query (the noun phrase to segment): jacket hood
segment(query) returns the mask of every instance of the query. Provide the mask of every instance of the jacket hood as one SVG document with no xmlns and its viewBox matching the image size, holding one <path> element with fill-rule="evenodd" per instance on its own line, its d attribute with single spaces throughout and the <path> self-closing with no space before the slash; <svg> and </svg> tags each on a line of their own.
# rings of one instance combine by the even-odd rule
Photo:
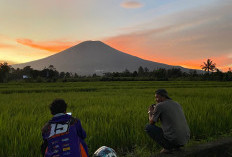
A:
<svg viewBox="0 0 232 157">
<path fill-rule="evenodd" d="M 51 123 L 64 123 L 68 121 L 69 121 L 72 116 L 67 114 L 63 114 L 65 115 L 55 116 L 48 122 Z"/>
</svg>

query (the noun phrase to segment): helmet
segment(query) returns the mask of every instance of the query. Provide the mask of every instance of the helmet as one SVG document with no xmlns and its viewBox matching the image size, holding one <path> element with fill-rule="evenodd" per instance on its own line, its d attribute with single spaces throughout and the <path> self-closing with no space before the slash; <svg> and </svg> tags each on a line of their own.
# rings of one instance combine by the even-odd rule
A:
<svg viewBox="0 0 232 157">
<path fill-rule="evenodd" d="M 116 152 L 111 148 L 104 146 L 101 147 L 95 152 L 93 156 L 96 157 L 117 157 Z"/>
</svg>

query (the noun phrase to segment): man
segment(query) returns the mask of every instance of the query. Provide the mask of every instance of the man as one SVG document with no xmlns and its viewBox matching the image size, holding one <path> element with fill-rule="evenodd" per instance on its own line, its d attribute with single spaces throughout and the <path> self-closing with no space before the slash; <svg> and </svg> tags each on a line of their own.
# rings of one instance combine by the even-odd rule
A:
<svg viewBox="0 0 232 157">
<path fill-rule="evenodd" d="M 155 97 L 157 104 L 155 105 L 150 106 L 148 110 L 150 124 L 146 126 L 145 130 L 151 138 L 157 142 L 157 143 L 163 147 L 163 148 L 160 153 L 170 153 L 173 149 L 177 150 L 181 147 L 185 145 L 188 141 L 190 137 L 190 131 L 185 117 L 182 109 L 181 105 L 171 99 L 168 95 L 167 91 L 164 89 L 160 89 L 155 92 Z M 159 127 L 154 124 L 159 121 L 160 119 L 162 128 Z"/>
<path fill-rule="evenodd" d="M 66 111 L 67 105 L 64 100 L 60 99 L 55 99 L 50 105 L 50 110 L 52 115 L 54 115 L 52 119 L 47 123 L 45 125 L 42 129 L 43 143 L 41 147 L 41 151 L 44 157 L 88 157 L 88 153 L 87 146 L 84 141 L 85 137 L 86 139 L 86 134 L 81 125 L 81 121 L 75 118 L 74 118 L 70 115 L 66 114 Z"/>
</svg>

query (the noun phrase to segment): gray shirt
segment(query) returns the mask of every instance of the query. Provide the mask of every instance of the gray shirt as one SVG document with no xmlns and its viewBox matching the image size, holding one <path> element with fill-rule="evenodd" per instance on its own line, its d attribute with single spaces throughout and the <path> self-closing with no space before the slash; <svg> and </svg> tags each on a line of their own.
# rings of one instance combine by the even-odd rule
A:
<svg viewBox="0 0 232 157">
<path fill-rule="evenodd" d="M 162 125 L 162 129 L 164 133 L 164 137 L 171 142 L 176 144 L 183 145 L 187 143 L 190 137 L 190 130 L 188 126 L 187 122 L 182 109 L 181 105 L 176 102 L 172 100 L 169 99 L 165 101 L 157 104 L 154 111 L 153 121 L 156 122 L 160 119 Z"/>
</svg>

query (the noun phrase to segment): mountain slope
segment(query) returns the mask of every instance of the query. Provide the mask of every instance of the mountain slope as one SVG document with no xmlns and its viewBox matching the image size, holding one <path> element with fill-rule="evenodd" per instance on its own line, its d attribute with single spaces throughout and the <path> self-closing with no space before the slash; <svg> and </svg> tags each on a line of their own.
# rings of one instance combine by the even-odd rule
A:
<svg viewBox="0 0 232 157">
<path fill-rule="evenodd" d="M 190 70 L 178 66 L 178 67 L 160 63 L 144 60 L 140 58 L 124 53 L 113 48 L 99 41 L 87 41 L 79 44 L 54 55 L 38 60 L 26 63 L 21 64 L 11 65 L 15 68 L 22 68 L 26 66 L 30 66 L 34 69 L 40 70 L 52 64 L 60 73 L 61 71 L 68 72 L 76 73 L 79 75 L 90 75 L 95 73 L 97 74 L 101 74 L 105 72 L 121 72 L 127 69 L 130 71 L 138 70 L 139 66 L 146 67 L 151 70 L 161 68 L 169 69 L 172 68 L 180 68 L 184 71 L 188 71 Z"/>
</svg>

